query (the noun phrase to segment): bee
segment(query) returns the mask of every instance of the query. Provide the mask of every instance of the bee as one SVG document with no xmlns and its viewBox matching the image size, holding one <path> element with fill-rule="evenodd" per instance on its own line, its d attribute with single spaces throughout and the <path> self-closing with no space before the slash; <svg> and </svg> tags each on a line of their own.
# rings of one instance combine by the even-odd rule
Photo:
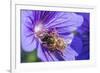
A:
<svg viewBox="0 0 100 73">
<path fill-rule="evenodd" d="M 64 50 L 64 48 L 65 48 L 67 44 L 65 43 L 64 39 L 59 37 L 57 33 L 53 32 L 48 32 L 50 33 L 45 33 L 42 37 L 41 39 L 42 41 L 43 46 L 49 49 L 50 50 Z"/>
</svg>

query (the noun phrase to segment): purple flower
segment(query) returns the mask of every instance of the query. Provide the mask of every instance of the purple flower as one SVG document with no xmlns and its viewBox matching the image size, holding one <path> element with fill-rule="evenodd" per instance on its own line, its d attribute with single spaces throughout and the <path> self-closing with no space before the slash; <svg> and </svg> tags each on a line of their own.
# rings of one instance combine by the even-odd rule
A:
<svg viewBox="0 0 100 73">
<path fill-rule="evenodd" d="M 83 22 L 83 17 L 77 14 L 70 12 L 64 12 L 48 11 L 43 11 L 27 10 L 21 10 L 21 44 L 22 50 L 24 50 L 26 52 L 31 52 L 35 50 L 36 48 L 37 52 L 37 55 L 40 60 L 41 58 L 41 61 L 58 61 L 71 60 L 75 60 L 75 57 L 78 56 L 78 53 L 71 48 L 70 45 L 73 39 L 74 35 L 74 33 Z"/>
</svg>

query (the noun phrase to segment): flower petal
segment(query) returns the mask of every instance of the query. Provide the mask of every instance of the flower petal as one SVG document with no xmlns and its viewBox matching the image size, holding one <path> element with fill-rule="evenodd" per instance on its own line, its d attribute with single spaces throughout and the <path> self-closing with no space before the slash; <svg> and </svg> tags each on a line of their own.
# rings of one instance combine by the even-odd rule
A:
<svg viewBox="0 0 100 73">
<path fill-rule="evenodd" d="M 64 59 L 63 56 L 62 58 L 63 54 L 60 50 L 55 50 L 53 53 L 54 56 L 60 61 L 64 61 Z"/>
<path fill-rule="evenodd" d="M 75 51 L 69 46 L 63 51 L 63 58 L 66 60 L 75 60 L 75 57 L 78 56 L 78 53 Z"/>
<path fill-rule="evenodd" d="M 42 45 L 41 47 L 41 43 L 40 45 L 39 43 L 38 49 L 37 53 L 38 51 L 38 56 L 41 60 L 45 62 L 48 61 L 58 61 L 58 60 L 53 54 L 53 53 L 46 48 L 45 49 Z"/>
<path fill-rule="evenodd" d="M 72 32 L 70 35 L 69 33 L 66 37 L 66 34 L 62 35 L 58 35 L 63 38 L 64 38 L 64 40 L 67 44 L 71 44 L 72 41 L 74 37 L 74 34 Z"/>
<path fill-rule="evenodd" d="M 43 50 L 40 43 L 38 44 L 39 46 L 38 47 L 37 54 L 38 58 L 39 58 L 43 61 L 48 61 L 48 58 L 46 54 L 44 48 Z"/>
<path fill-rule="evenodd" d="M 22 39 L 21 43 L 22 45 L 22 49 L 27 52 L 31 52 L 35 49 L 37 48 L 38 44 L 36 38 L 32 37 L 34 36 L 28 37 L 27 38 L 23 36 L 21 39 Z"/>
<path fill-rule="evenodd" d="M 36 50 L 37 45 L 37 41 L 35 37 L 34 36 L 32 29 L 33 28 L 31 22 L 31 21 L 28 17 L 31 13 L 31 11 L 26 11 L 22 10 L 21 13 L 21 18 L 22 16 L 21 21 L 21 46 L 24 51 L 30 52 L 34 50 L 35 48 Z"/>
<path fill-rule="evenodd" d="M 40 22 L 41 20 L 43 24 L 49 23 L 47 22 L 50 21 L 55 14 L 55 11 L 50 12 L 52 11 L 40 11 L 40 15 L 39 13 L 40 17 Z"/>
<path fill-rule="evenodd" d="M 56 14 L 55 18 L 52 19 L 51 22 L 48 23 L 46 27 L 49 28 L 56 28 L 58 32 L 59 33 L 70 32 L 74 31 L 81 25 L 83 21 L 83 17 L 79 15 L 74 13 L 60 12 Z"/>
</svg>

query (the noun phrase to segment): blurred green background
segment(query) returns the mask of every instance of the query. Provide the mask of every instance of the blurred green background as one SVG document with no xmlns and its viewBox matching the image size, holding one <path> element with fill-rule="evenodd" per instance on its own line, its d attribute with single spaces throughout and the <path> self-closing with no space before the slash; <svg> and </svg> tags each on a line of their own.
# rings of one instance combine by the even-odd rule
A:
<svg viewBox="0 0 100 73">
<path fill-rule="evenodd" d="M 40 62 L 41 61 L 37 56 L 37 51 L 35 50 L 31 52 L 27 52 L 21 51 L 21 63 L 25 63 L 36 62 Z"/>
</svg>

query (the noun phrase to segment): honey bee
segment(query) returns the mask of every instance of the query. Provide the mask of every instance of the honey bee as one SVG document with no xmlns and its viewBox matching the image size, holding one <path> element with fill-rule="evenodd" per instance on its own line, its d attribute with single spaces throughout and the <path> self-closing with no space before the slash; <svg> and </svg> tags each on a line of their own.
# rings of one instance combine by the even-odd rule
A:
<svg viewBox="0 0 100 73">
<path fill-rule="evenodd" d="M 63 38 L 58 37 L 58 34 L 54 32 L 52 32 L 44 34 L 42 38 L 41 38 L 43 46 L 49 49 L 50 50 L 64 50 L 64 48 L 65 48 L 67 44 L 65 43 Z"/>
</svg>

